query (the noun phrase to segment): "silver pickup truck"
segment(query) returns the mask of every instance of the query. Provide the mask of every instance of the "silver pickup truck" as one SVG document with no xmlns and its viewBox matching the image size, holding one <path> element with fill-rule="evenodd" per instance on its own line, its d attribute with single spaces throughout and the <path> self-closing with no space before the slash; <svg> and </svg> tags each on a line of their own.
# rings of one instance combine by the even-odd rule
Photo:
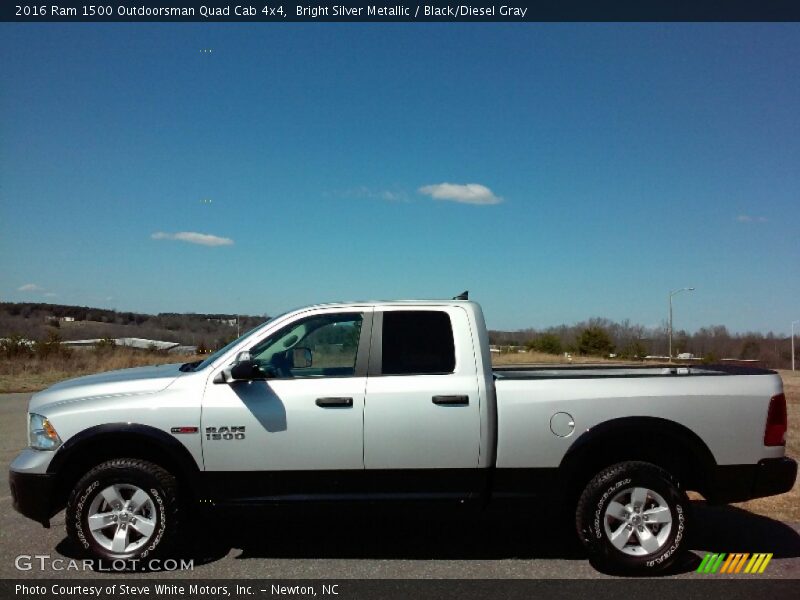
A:
<svg viewBox="0 0 800 600">
<path fill-rule="evenodd" d="M 722 503 L 782 493 L 792 488 L 798 465 L 784 455 L 787 418 L 781 379 L 774 371 L 714 366 L 570 367 L 492 369 L 487 331 L 480 306 L 468 300 L 325 304 L 291 311 L 267 322 L 200 362 L 123 370 L 65 381 L 32 396 L 29 407 L 29 446 L 11 463 L 10 482 L 15 509 L 44 525 L 65 506 L 67 532 L 88 554 L 105 559 L 140 559 L 162 553 L 183 539 L 183 526 L 197 511 L 327 502 L 473 505 L 480 508 L 499 502 L 545 503 L 567 509 L 580 539 L 595 561 L 613 568 L 649 573 L 665 569 L 682 553 L 692 523 L 686 490 L 697 490 L 711 502 Z"/>
</svg>

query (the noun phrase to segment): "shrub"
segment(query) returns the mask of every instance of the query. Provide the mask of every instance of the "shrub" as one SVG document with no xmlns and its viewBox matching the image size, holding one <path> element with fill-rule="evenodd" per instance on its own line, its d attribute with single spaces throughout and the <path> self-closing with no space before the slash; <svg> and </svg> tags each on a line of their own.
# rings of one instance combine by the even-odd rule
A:
<svg viewBox="0 0 800 600">
<path fill-rule="evenodd" d="M 592 326 L 584 330 L 578 338 L 577 342 L 579 354 L 588 355 L 606 356 L 613 351 L 614 346 L 608 333 L 600 327 Z"/>
<path fill-rule="evenodd" d="M 541 335 L 528 344 L 528 349 L 550 354 L 558 355 L 562 353 L 562 347 L 560 338 L 553 334 L 546 333 Z"/>
<path fill-rule="evenodd" d="M 117 344 L 115 338 L 104 337 L 96 342 L 94 346 L 95 351 L 101 353 L 109 352 L 115 348 Z"/>
<path fill-rule="evenodd" d="M 17 357 L 28 356 L 32 354 L 32 349 L 29 341 L 19 335 L 14 334 L 0 341 L 0 353 L 8 358 L 13 358 Z"/>
<path fill-rule="evenodd" d="M 717 357 L 713 352 L 709 352 L 703 356 L 702 361 L 703 364 L 710 364 L 715 363 L 718 361 Z"/>
<path fill-rule="evenodd" d="M 634 340 L 627 345 L 620 353 L 621 358 L 644 359 L 647 355 L 647 350 L 640 340 Z"/>
<path fill-rule="evenodd" d="M 60 355 L 66 355 L 70 352 L 62 345 L 62 339 L 58 332 L 51 331 L 46 340 L 40 340 L 35 342 L 34 347 L 34 352 L 37 357 L 43 358 Z"/>
</svg>

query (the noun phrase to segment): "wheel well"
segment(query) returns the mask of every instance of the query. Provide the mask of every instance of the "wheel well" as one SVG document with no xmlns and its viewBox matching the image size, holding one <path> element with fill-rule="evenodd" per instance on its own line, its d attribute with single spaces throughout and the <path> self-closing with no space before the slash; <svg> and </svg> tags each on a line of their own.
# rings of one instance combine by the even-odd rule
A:
<svg viewBox="0 0 800 600">
<path fill-rule="evenodd" d="M 186 448 L 163 432 L 159 432 L 171 440 L 169 444 L 151 435 L 122 430 L 116 431 L 107 430 L 93 435 L 83 434 L 80 440 L 68 446 L 64 446 L 51 463 L 49 470 L 55 473 L 57 478 L 57 503 L 61 506 L 65 505 L 70 492 L 81 477 L 98 464 L 117 458 L 134 458 L 148 461 L 160 466 L 176 477 L 181 488 L 190 495 L 194 495 L 196 488 L 196 476 L 199 471 L 196 464 Z"/>
<path fill-rule="evenodd" d="M 615 463 L 633 460 L 649 462 L 666 470 L 676 477 L 682 489 L 702 491 L 716 463 L 710 450 L 696 434 L 682 425 L 664 419 L 648 417 L 631 417 L 609 421 L 592 428 L 577 439 L 564 457 L 559 468 L 562 492 L 570 499 L 576 498 L 593 477 L 603 469 Z"/>
</svg>

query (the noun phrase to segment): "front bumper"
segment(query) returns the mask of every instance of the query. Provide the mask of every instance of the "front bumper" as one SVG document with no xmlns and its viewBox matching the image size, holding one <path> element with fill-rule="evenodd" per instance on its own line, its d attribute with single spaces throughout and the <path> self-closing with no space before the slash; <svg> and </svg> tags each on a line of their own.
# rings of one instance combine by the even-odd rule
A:
<svg viewBox="0 0 800 600">
<path fill-rule="evenodd" d="M 796 461 L 787 457 L 764 459 L 755 465 L 734 465 L 718 466 L 715 472 L 713 485 L 703 493 L 710 502 L 716 504 L 739 502 L 757 498 L 785 493 L 792 489 L 796 479 L 798 466 Z"/>
<path fill-rule="evenodd" d="M 9 482 L 14 509 L 23 515 L 40 523 L 45 527 L 50 527 L 49 519 L 60 509 L 54 501 L 56 494 L 56 483 L 55 476 L 50 474 L 22 473 L 11 470 L 9 474 Z"/>
</svg>

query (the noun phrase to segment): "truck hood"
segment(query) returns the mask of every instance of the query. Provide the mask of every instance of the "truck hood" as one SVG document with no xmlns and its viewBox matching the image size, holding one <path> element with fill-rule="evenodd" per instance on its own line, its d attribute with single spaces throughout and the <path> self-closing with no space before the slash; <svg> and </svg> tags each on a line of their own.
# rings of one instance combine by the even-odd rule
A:
<svg viewBox="0 0 800 600">
<path fill-rule="evenodd" d="M 185 374 L 179 370 L 180 363 L 132 368 L 106 372 L 67 380 L 58 383 L 43 391 L 33 395 L 29 404 L 29 412 L 35 412 L 42 407 L 100 397 L 138 395 L 154 393 L 163 390 L 179 377 Z"/>
</svg>

